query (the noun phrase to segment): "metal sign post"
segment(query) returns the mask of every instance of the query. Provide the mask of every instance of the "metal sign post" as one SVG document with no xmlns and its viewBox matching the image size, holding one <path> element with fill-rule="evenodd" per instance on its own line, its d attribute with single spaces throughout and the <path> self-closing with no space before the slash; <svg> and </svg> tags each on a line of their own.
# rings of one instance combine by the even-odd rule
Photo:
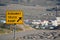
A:
<svg viewBox="0 0 60 40">
<path fill-rule="evenodd" d="M 14 40 L 17 39 L 15 37 L 16 25 L 15 23 L 14 26 L 14 31 L 13 29 L 14 33 Z"/>
</svg>

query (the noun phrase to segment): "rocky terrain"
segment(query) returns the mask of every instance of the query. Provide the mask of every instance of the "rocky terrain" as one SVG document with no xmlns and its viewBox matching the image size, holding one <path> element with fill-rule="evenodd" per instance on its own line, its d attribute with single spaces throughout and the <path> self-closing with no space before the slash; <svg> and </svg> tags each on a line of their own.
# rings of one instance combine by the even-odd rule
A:
<svg viewBox="0 0 60 40">
<path fill-rule="evenodd" d="M 59 37 L 60 39 L 60 32 L 59 32 L 56 30 L 57 31 L 53 30 L 54 31 L 50 30 L 44 30 L 46 31 L 42 30 L 44 31 L 41 30 L 40 31 L 36 33 L 28 34 L 22 37 L 17 37 L 16 40 L 60 40 Z M 41 31 L 42 31 L 42 32 L 41 33 Z M 49 31 L 50 31 L 50 32 L 49 33 Z"/>
</svg>

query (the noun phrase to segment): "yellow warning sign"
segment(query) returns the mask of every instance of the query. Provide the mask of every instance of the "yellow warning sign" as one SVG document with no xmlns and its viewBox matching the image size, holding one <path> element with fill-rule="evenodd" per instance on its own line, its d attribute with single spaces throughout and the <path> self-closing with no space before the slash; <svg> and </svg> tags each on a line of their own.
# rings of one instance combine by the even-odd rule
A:
<svg viewBox="0 0 60 40">
<path fill-rule="evenodd" d="M 21 10 L 7 10 L 6 13 L 6 24 L 23 24 L 23 11 Z"/>
</svg>

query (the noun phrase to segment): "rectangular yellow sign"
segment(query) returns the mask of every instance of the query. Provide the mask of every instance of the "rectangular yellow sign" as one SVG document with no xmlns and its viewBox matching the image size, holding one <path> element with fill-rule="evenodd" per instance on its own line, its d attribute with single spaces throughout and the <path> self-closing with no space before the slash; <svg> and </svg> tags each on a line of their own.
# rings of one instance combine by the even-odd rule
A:
<svg viewBox="0 0 60 40">
<path fill-rule="evenodd" d="M 23 11 L 21 10 L 7 10 L 6 13 L 6 24 L 23 24 Z"/>
</svg>

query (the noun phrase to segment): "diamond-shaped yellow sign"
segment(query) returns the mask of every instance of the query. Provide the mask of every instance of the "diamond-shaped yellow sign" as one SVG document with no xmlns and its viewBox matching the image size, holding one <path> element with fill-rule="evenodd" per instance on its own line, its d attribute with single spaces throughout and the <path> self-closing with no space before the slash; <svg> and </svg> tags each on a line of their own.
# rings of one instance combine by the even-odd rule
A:
<svg viewBox="0 0 60 40">
<path fill-rule="evenodd" d="M 6 24 L 23 24 L 23 11 L 21 10 L 7 10 L 6 13 Z"/>
</svg>

